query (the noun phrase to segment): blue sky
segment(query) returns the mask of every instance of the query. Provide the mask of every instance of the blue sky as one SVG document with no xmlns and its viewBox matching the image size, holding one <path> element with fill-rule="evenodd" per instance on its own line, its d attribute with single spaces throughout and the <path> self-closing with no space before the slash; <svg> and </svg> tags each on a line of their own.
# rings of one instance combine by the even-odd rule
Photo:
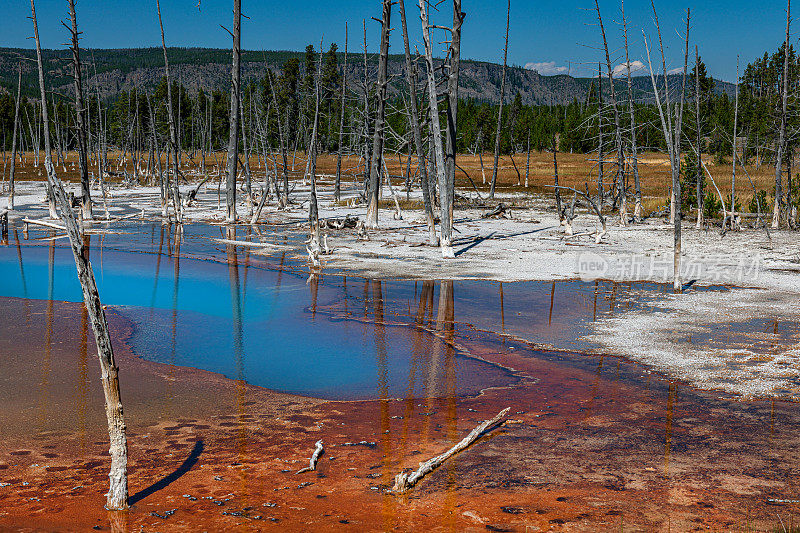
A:
<svg viewBox="0 0 800 533">
<path fill-rule="evenodd" d="M 785 3 L 741 0 L 704 0 L 696 5 L 656 0 L 667 49 L 669 69 L 682 65 L 681 36 L 686 7 L 692 7 L 692 45 L 699 44 L 701 55 L 714 76 L 731 81 L 735 79 L 737 53 L 744 65 L 767 50 L 775 50 L 782 42 L 785 22 Z M 597 61 L 602 59 L 601 42 L 592 0 L 512 0 L 512 20 L 510 32 L 509 64 L 537 66 L 542 74 L 568 72 L 578 76 L 595 72 Z M 301 50 L 309 43 L 336 42 L 343 47 L 345 21 L 350 24 L 350 50 L 361 50 L 363 39 L 362 21 L 367 18 L 368 48 L 375 51 L 380 27 L 371 17 L 380 17 L 381 6 L 379 0 L 347 0 L 319 2 L 304 0 L 243 0 L 243 11 L 250 18 L 243 21 L 243 48 Z M 79 27 L 84 32 L 82 46 L 95 48 L 157 46 L 160 40 L 154 0 L 131 0 L 99 1 L 77 0 Z M 163 0 L 162 5 L 167 45 L 183 46 L 230 47 L 230 37 L 219 25 L 231 26 L 231 0 L 202 0 L 199 11 L 196 0 Z M 501 62 L 506 5 L 504 1 L 463 0 L 462 8 L 467 14 L 463 29 L 462 58 Z M 29 3 L 23 0 L 11 0 L 4 10 L 4 30 L 0 39 L 1 46 L 32 47 Z M 67 3 L 63 0 L 37 0 L 37 9 L 43 46 L 50 48 L 62 46 L 67 40 L 67 32 L 59 23 L 67 18 Z M 642 30 L 655 39 L 655 28 L 648 0 L 627 0 L 626 5 L 632 61 L 645 61 Z M 600 4 L 615 64 L 624 61 L 619 0 L 602 0 Z M 406 0 L 412 42 L 419 43 L 420 25 L 416 0 Z M 392 23 L 394 29 L 391 52 L 402 53 L 399 13 L 394 7 Z M 446 1 L 434 21 L 443 25 L 453 18 Z M 440 34 L 437 43 L 445 39 Z"/>
</svg>

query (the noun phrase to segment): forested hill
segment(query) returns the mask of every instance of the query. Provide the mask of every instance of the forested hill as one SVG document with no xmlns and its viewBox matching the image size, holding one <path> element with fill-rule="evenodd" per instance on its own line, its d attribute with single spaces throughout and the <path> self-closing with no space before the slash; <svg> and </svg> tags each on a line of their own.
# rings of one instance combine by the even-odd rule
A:
<svg viewBox="0 0 800 533">
<path fill-rule="evenodd" d="M 164 73 L 163 54 L 161 48 L 137 48 L 133 49 L 101 49 L 84 51 L 82 58 L 89 79 L 88 90 L 95 94 L 98 89 L 104 99 L 113 99 L 119 92 L 136 87 L 147 90 L 155 88 Z M 524 104 L 537 105 L 567 103 L 576 98 L 580 101 L 585 99 L 592 82 L 592 78 L 577 78 L 565 75 L 547 76 L 519 67 L 509 67 L 507 82 L 507 99 L 519 93 Z M 168 48 L 172 75 L 191 91 L 201 88 L 227 90 L 230 84 L 230 51 L 222 49 L 196 48 Z M 502 66 L 494 63 L 466 60 L 461 60 L 460 97 L 496 102 L 500 91 Z M 288 59 L 297 58 L 302 67 L 306 52 L 278 51 L 242 51 L 242 72 L 245 83 L 261 79 L 267 67 L 277 72 Z M 57 93 L 70 94 L 72 90 L 69 65 L 70 53 L 67 49 L 59 50 L 43 50 L 48 85 Z M 0 48 L 0 92 L 15 92 L 20 58 L 35 59 L 35 51 L 26 49 Z M 347 60 L 348 79 L 351 89 L 358 90 L 363 76 L 363 55 L 349 54 Z M 392 55 L 389 59 L 389 75 L 393 76 L 390 91 L 396 93 L 404 82 L 405 62 L 403 55 Z M 634 79 L 634 93 L 636 100 L 649 103 L 653 92 L 650 77 L 637 75 Z M 35 61 L 22 61 L 23 77 L 23 92 L 34 95 L 36 88 Z M 715 92 L 732 95 L 735 87 L 728 82 L 716 81 Z M 370 75 L 374 78 L 377 61 L 377 56 L 368 57 Z M 626 80 L 622 78 L 617 81 L 619 91 L 627 94 Z M 339 52 L 338 63 L 342 69 L 344 55 Z M 679 83 L 680 76 L 672 76 L 671 84 Z"/>
</svg>

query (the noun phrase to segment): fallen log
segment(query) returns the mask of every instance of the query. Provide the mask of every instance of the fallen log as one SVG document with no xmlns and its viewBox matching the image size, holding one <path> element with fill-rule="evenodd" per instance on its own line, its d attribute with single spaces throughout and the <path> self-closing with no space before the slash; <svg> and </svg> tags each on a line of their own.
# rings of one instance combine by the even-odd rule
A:
<svg viewBox="0 0 800 533">
<path fill-rule="evenodd" d="M 395 493 L 403 493 L 414 487 L 418 482 L 454 455 L 465 449 L 475 442 L 482 434 L 500 423 L 505 417 L 511 408 L 506 408 L 494 417 L 481 423 L 477 426 L 463 439 L 446 452 L 421 463 L 418 469 L 412 473 L 402 472 L 395 477 L 395 483 L 391 491 Z"/>
<path fill-rule="evenodd" d="M 315 444 L 315 449 L 311 457 L 309 462 L 309 466 L 301 469 L 296 472 L 296 475 L 307 472 L 316 470 L 316 466 L 318 462 L 320 456 L 324 453 L 324 449 L 322 440 L 318 440 Z"/>
<path fill-rule="evenodd" d="M 485 219 L 495 217 L 500 217 L 500 216 L 508 218 L 506 213 L 508 206 L 501 202 L 495 208 L 488 212 L 482 214 L 481 218 Z"/>
<path fill-rule="evenodd" d="M 210 176 L 206 176 L 196 187 L 184 193 L 181 193 L 182 200 L 184 207 L 191 207 L 195 200 L 198 193 L 200 189 L 210 178 Z"/>
<path fill-rule="evenodd" d="M 62 231 L 66 231 L 66 228 L 64 226 L 49 222 L 36 220 L 27 218 L 23 218 L 23 222 L 27 224 L 31 224 L 38 225 Z"/>
<path fill-rule="evenodd" d="M 333 230 L 350 229 L 355 229 L 359 219 L 358 217 L 352 217 L 348 214 L 344 219 L 321 219 L 319 222 L 320 229 L 329 229 Z"/>
<path fill-rule="evenodd" d="M 9 228 L 8 211 L 3 209 L 0 213 L 0 232 L 3 241 L 8 241 L 8 230 Z"/>
</svg>

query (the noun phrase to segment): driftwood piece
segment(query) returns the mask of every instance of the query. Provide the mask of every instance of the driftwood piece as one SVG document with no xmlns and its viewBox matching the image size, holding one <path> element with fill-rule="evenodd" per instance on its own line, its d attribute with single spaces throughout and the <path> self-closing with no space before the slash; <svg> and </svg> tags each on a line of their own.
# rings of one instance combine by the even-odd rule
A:
<svg viewBox="0 0 800 533">
<path fill-rule="evenodd" d="M 508 218 L 506 211 L 509 210 L 508 206 L 501 202 L 495 208 L 488 212 L 482 214 L 481 218 L 485 219 L 495 217 L 504 217 Z"/>
<path fill-rule="evenodd" d="M 0 213 L 0 232 L 3 241 L 7 241 L 8 239 L 9 224 L 8 215 L 8 211 L 3 209 Z"/>
<path fill-rule="evenodd" d="M 307 472 L 316 470 L 316 466 L 318 462 L 320 456 L 324 453 L 324 449 L 322 440 L 318 440 L 315 444 L 315 449 L 311 457 L 309 462 L 309 466 L 301 469 L 296 472 L 296 475 Z"/>
<path fill-rule="evenodd" d="M 350 229 L 355 229 L 360 218 L 356 217 L 352 217 L 348 214 L 344 219 L 321 219 L 319 222 L 320 229 L 329 229 L 333 230 Z"/>
<path fill-rule="evenodd" d="M 481 435 L 501 422 L 509 412 L 510 408 L 506 408 L 491 419 L 485 421 L 477 426 L 463 439 L 446 452 L 421 463 L 418 469 L 412 473 L 400 472 L 395 478 L 395 484 L 391 491 L 395 493 L 403 493 L 414 487 L 422 478 L 437 468 L 452 456 L 467 448 L 477 440 Z"/>
<path fill-rule="evenodd" d="M 26 217 L 27 218 L 23 218 L 23 222 L 27 224 L 31 224 L 38 225 L 62 231 L 66 231 L 66 227 L 50 222 L 31 219 Z"/>
<path fill-rule="evenodd" d="M 192 206 L 200 189 L 210 178 L 210 176 L 206 176 L 196 187 L 184 193 L 181 193 L 182 201 L 184 206 L 188 207 Z"/>
</svg>

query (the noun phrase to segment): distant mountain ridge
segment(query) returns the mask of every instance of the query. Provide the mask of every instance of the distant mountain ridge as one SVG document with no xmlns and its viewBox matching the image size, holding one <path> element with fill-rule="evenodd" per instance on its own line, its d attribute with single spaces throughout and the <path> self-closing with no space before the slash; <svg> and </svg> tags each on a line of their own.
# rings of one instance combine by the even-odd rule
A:
<svg viewBox="0 0 800 533">
<path fill-rule="evenodd" d="M 155 87 L 164 75 L 163 54 L 161 48 L 146 48 L 85 50 L 82 57 L 88 78 L 87 90 L 94 94 L 98 90 L 103 98 L 110 99 L 121 91 L 137 87 L 148 90 Z M 508 68 L 506 99 L 513 99 L 518 92 L 524 104 L 549 105 L 585 100 L 594 78 L 578 78 L 567 75 L 544 76 L 535 71 L 515 66 Z M 193 92 L 200 88 L 207 90 L 229 90 L 231 51 L 226 49 L 170 47 L 168 51 L 172 76 Z M 461 60 L 459 97 L 496 103 L 499 97 L 502 66 L 492 62 Z M 242 51 L 243 84 L 261 79 L 268 68 L 278 73 L 285 60 L 297 57 L 303 63 L 304 51 Z M 71 95 L 70 51 L 66 49 L 43 50 L 48 87 L 56 93 Z M 20 58 L 35 59 L 35 51 L 30 49 L 0 48 L 0 91 L 15 93 Z M 405 60 L 403 55 L 390 55 L 388 72 L 391 77 L 390 92 L 395 93 L 404 85 Z M 358 90 L 363 74 L 363 55 L 348 54 L 348 80 L 353 90 Z M 634 97 L 641 102 L 652 102 L 652 86 L 649 76 L 635 76 L 633 80 Z M 28 96 L 35 94 L 37 81 L 35 62 L 26 60 L 22 62 L 24 91 Z M 715 79 L 717 93 L 734 94 L 735 85 Z M 616 80 L 618 94 L 627 94 L 627 80 L 623 77 Z M 677 86 L 680 82 L 680 75 L 671 75 L 670 86 Z M 372 68 L 376 66 L 377 56 L 371 54 L 367 59 Z M 344 56 L 339 53 L 340 70 Z"/>
</svg>

